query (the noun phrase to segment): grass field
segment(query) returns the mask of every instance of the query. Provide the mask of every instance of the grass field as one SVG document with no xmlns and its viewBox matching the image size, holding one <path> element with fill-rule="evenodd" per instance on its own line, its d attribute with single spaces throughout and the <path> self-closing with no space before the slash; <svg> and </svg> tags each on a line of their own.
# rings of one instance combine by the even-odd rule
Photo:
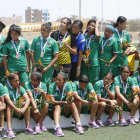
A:
<svg viewBox="0 0 140 140">
<path fill-rule="evenodd" d="M 85 132 L 84 135 L 79 135 L 76 133 L 74 128 L 69 128 L 63 129 L 63 131 L 65 135 L 64 137 L 58 137 L 53 134 L 53 130 L 48 130 L 48 132 L 45 132 L 41 134 L 37 135 L 30 135 L 23 133 L 25 132 L 20 132 L 16 134 L 16 136 L 15 140 L 49 140 L 83 140 L 140 140 L 140 124 L 138 123 L 135 125 L 131 125 L 124 127 L 117 125 L 113 127 L 107 127 L 107 126 L 97 129 L 92 128 L 84 127 Z"/>
</svg>

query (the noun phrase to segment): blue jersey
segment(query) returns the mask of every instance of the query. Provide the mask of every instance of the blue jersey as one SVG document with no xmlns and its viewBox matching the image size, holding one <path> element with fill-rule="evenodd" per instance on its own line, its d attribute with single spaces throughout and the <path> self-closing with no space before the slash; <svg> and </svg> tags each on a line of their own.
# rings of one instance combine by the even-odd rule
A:
<svg viewBox="0 0 140 140">
<path fill-rule="evenodd" d="M 78 62 L 79 52 L 80 51 L 84 51 L 85 45 L 85 38 L 83 34 L 81 33 L 77 35 L 76 40 L 77 54 L 75 55 L 71 55 L 71 61 L 74 62 Z"/>
</svg>

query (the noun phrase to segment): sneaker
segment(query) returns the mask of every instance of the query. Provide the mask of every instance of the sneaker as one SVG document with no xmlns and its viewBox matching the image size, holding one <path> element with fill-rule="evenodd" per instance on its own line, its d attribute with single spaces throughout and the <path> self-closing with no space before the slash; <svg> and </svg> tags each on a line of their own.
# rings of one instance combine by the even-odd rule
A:
<svg viewBox="0 0 140 140">
<path fill-rule="evenodd" d="M 125 120 L 124 118 L 123 118 L 119 120 L 119 123 L 123 126 L 127 126 L 128 124 Z"/>
<path fill-rule="evenodd" d="M 62 131 L 61 127 L 57 127 L 55 130 L 54 134 L 57 136 L 61 136 L 59 137 L 64 136 L 64 133 Z"/>
<path fill-rule="evenodd" d="M 95 128 L 99 128 L 99 127 L 96 123 L 95 121 L 90 122 L 92 121 L 90 121 L 88 125 L 90 127 Z"/>
<path fill-rule="evenodd" d="M 113 119 L 107 119 L 106 124 L 106 125 L 113 126 L 115 125 L 113 121 L 111 120 Z"/>
<path fill-rule="evenodd" d="M 15 138 L 15 137 L 14 133 L 12 129 L 8 129 L 10 130 L 7 130 L 7 137 L 11 139 L 14 138 Z"/>
<path fill-rule="evenodd" d="M 77 124 L 79 125 L 76 125 L 76 132 L 79 134 L 84 134 L 84 132 L 81 124 Z"/>
<path fill-rule="evenodd" d="M 46 126 L 41 125 L 40 128 L 42 132 L 44 132 L 49 131 L 44 127 Z"/>
<path fill-rule="evenodd" d="M 133 118 L 134 117 L 130 118 L 126 121 L 130 124 L 135 125 L 136 124 Z"/>
<path fill-rule="evenodd" d="M 103 127 L 104 126 L 101 120 L 96 120 L 96 123 L 99 127 Z"/>
<path fill-rule="evenodd" d="M 28 127 L 25 129 L 25 133 L 28 134 L 35 135 L 36 133 L 31 127 Z"/>
<path fill-rule="evenodd" d="M 4 128 L 2 128 L 0 132 L 0 138 L 6 138 L 7 137 L 5 133 Z"/>
<path fill-rule="evenodd" d="M 41 132 L 40 126 L 41 125 L 37 124 L 35 126 L 35 132 L 40 134 Z"/>
</svg>

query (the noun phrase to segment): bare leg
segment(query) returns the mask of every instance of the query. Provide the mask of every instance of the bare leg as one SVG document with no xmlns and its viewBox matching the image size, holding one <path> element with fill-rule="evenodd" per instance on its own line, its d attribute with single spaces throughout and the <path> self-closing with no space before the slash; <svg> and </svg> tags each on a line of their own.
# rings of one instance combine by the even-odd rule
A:
<svg viewBox="0 0 140 140">
<path fill-rule="evenodd" d="M 101 115 L 105 109 L 106 105 L 106 103 L 104 102 L 98 102 L 97 117 L 97 120 L 100 120 Z"/>
</svg>

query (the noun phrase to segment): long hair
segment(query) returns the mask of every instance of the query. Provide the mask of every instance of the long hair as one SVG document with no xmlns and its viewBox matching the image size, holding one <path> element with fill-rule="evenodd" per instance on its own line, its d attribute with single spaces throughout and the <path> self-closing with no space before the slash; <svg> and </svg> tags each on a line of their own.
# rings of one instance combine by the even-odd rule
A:
<svg viewBox="0 0 140 140">
<path fill-rule="evenodd" d="M 21 29 L 20 26 L 14 24 L 12 25 L 11 25 L 7 34 L 7 37 L 3 44 L 5 44 L 11 41 L 12 40 L 11 36 L 11 32 L 14 31 L 19 34 L 20 37 L 21 33 Z"/>
<path fill-rule="evenodd" d="M 89 25 L 89 24 L 94 22 L 96 25 L 96 20 L 94 19 L 90 19 L 87 24 L 85 34 L 88 32 L 87 28 Z M 92 34 L 95 34 L 95 30 L 94 30 Z"/>
</svg>

